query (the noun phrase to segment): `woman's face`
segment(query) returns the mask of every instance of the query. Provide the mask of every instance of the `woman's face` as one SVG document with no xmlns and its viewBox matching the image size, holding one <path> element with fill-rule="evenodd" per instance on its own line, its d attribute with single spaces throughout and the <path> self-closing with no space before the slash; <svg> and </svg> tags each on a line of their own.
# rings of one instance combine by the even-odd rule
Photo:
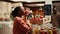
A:
<svg viewBox="0 0 60 34">
<path fill-rule="evenodd" d="M 18 11 L 18 14 L 22 15 L 26 15 L 26 16 L 30 14 L 30 11 L 29 10 L 31 9 L 22 7 L 20 8 L 22 11 L 23 12 Z"/>
<path fill-rule="evenodd" d="M 26 16 L 30 14 L 30 10 L 27 6 L 27 8 L 21 7 L 24 13 L 23 14 L 23 15 L 27 15 Z"/>
<path fill-rule="evenodd" d="M 29 15 L 30 13 L 30 8 L 26 7 L 28 8 L 25 8 L 25 15 Z"/>
</svg>

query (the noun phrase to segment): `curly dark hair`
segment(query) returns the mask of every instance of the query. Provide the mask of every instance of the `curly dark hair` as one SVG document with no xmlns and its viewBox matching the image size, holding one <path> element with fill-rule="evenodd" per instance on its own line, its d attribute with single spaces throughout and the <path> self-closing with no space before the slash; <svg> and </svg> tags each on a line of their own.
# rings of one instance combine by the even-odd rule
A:
<svg viewBox="0 0 60 34">
<path fill-rule="evenodd" d="M 18 11 L 23 12 L 20 6 L 16 7 L 11 13 L 11 15 L 14 19 L 14 17 L 18 16 Z"/>
</svg>

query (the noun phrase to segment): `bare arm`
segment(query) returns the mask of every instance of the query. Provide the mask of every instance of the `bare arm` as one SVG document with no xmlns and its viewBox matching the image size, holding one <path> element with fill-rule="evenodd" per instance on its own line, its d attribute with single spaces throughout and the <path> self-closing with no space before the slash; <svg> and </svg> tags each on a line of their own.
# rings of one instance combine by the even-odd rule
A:
<svg viewBox="0 0 60 34">
<path fill-rule="evenodd" d="M 22 26 L 20 26 L 22 30 L 22 31 L 26 31 L 26 32 L 30 30 L 30 28 L 27 23 L 22 20 L 21 18 L 17 18 L 17 20 L 20 24 Z"/>
</svg>

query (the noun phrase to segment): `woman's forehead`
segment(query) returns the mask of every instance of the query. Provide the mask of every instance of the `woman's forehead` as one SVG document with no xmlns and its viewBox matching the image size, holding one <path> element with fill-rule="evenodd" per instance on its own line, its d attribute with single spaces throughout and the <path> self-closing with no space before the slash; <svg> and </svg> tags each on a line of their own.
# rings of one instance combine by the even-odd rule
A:
<svg viewBox="0 0 60 34">
<path fill-rule="evenodd" d="M 21 9 L 26 9 L 23 7 L 21 7 Z"/>
</svg>

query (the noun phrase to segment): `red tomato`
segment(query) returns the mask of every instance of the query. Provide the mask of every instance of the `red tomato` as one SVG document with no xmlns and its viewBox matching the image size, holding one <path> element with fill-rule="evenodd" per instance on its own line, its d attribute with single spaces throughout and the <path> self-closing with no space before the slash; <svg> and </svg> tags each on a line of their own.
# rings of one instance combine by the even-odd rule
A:
<svg viewBox="0 0 60 34">
<path fill-rule="evenodd" d="M 37 18 L 35 18 L 35 20 L 40 20 Z"/>
</svg>

